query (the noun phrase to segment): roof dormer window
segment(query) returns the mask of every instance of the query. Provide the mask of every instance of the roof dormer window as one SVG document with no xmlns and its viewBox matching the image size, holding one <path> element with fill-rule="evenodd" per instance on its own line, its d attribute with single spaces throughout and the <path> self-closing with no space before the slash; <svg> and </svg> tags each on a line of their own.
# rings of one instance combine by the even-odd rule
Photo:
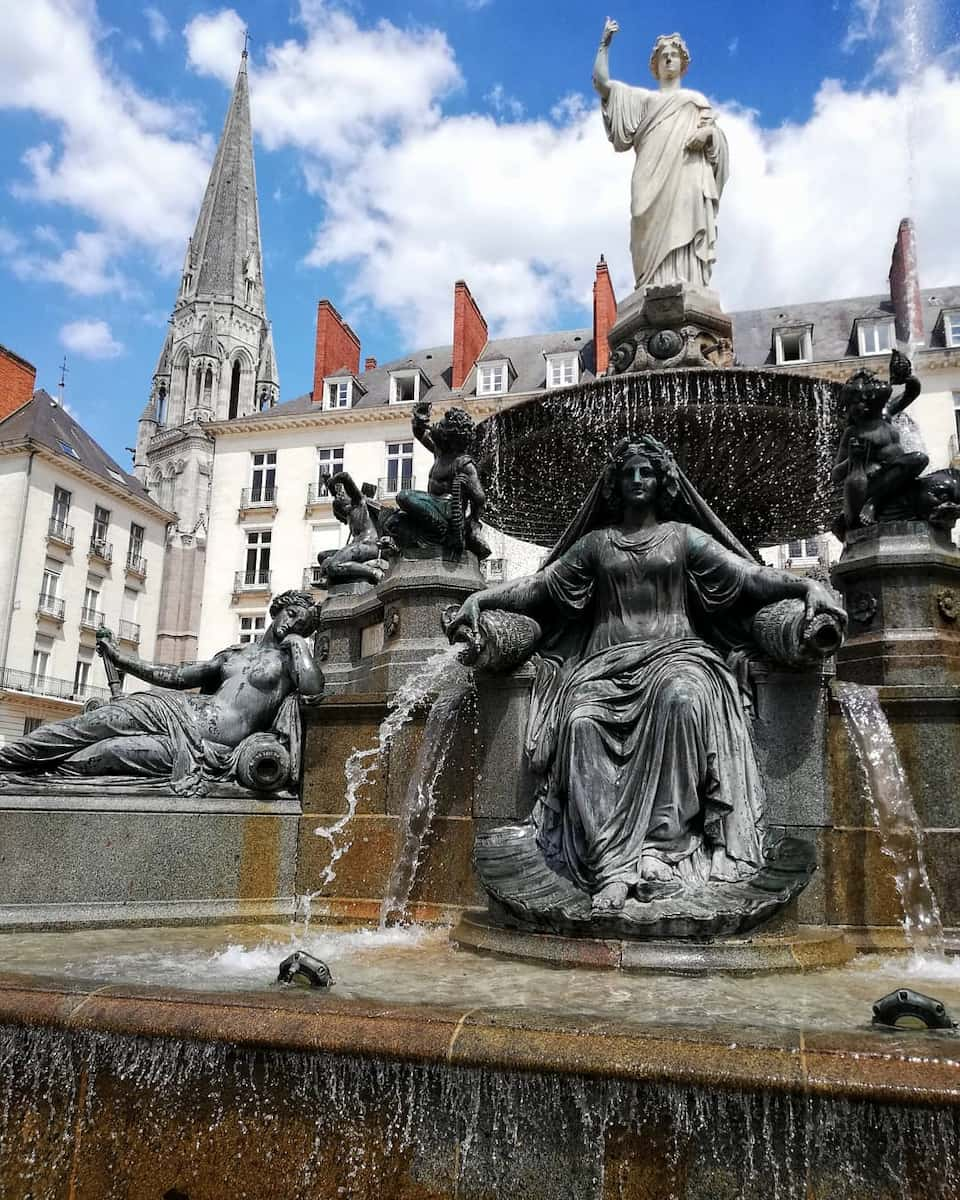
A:
<svg viewBox="0 0 960 1200">
<path fill-rule="evenodd" d="M 419 368 L 406 368 L 390 372 L 389 404 L 400 404 L 417 403 L 430 384 Z"/>
<path fill-rule="evenodd" d="M 776 361 L 777 365 L 811 362 L 813 357 L 812 336 L 812 326 L 783 327 L 775 329 L 774 334 Z"/>
<path fill-rule="evenodd" d="M 572 386 L 579 382 L 580 359 L 578 351 L 565 352 L 546 354 L 546 385 L 548 389 Z"/>
<path fill-rule="evenodd" d="M 894 348 L 894 323 L 893 318 L 871 318 L 859 320 L 857 324 L 858 345 L 860 356 L 866 356 L 888 353 Z"/>
<path fill-rule="evenodd" d="M 943 315 L 944 325 L 945 343 L 948 348 L 960 347 L 960 309 L 945 310 Z"/>
<path fill-rule="evenodd" d="M 328 410 L 342 409 L 351 407 L 353 400 L 353 380 L 348 377 L 324 380 L 324 390 L 323 409 Z"/>
<path fill-rule="evenodd" d="M 485 362 L 478 365 L 477 370 L 477 381 L 476 392 L 477 396 L 505 394 L 509 388 L 509 361 L 505 359 Z"/>
</svg>

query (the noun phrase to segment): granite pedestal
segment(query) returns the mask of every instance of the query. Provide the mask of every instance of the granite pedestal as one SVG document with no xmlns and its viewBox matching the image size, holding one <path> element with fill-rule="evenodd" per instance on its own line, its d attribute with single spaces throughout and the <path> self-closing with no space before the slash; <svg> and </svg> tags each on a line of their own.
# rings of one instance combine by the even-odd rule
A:
<svg viewBox="0 0 960 1200">
<path fill-rule="evenodd" d="M 613 372 L 660 370 L 681 367 L 709 367 L 725 368 L 733 366 L 732 320 L 721 309 L 719 298 L 715 292 L 683 283 L 639 288 L 618 305 L 616 321 L 608 334 Z"/>
</svg>

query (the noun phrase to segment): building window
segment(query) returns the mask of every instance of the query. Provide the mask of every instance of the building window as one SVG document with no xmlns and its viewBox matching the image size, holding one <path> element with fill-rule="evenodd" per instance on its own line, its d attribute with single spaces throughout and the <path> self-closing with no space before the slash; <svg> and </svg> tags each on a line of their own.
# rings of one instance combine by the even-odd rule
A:
<svg viewBox="0 0 960 1200">
<path fill-rule="evenodd" d="M 131 523 L 128 552 L 128 562 L 134 563 L 139 561 L 142 558 L 143 546 L 145 535 L 145 528 L 136 523 Z"/>
<path fill-rule="evenodd" d="M 87 660 L 78 660 L 76 664 L 74 682 L 74 693 L 79 696 L 85 693 L 88 683 L 88 679 L 91 663 Z"/>
<path fill-rule="evenodd" d="M 102 549 L 106 546 L 109 533 L 110 511 L 98 505 L 95 506 L 92 536 L 92 543 L 98 549 Z"/>
<path fill-rule="evenodd" d="M 385 485 L 382 490 L 391 495 L 403 490 L 411 489 L 413 485 L 413 441 L 386 443 L 386 476 Z"/>
<path fill-rule="evenodd" d="M 502 362 L 479 364 L 477 371 L 477 396 L 500 394 L 506 393 L 508 389 L 508 363 Z"/>
<path fill-rule="evenodd" d="M 49 668 L 49 652 L 35 647 L 33 652 L 31 674 L 34 683 L 40 683 L 46 679 Z"/>
<path fill-rule="evenodd" d="M 328 491 L 324 482 L 324 478 L 330 478 L 344 470 L 344 446 L 336 447 L 317 447 L 317 454 L 318 471 L 317 475 L 318 495 L 329 495 Z"/>
<path fill-rule="evenodd" d="M 789 329 L 777 329 L 775 332 L 776 364 L 803 363 L 812 361 L 813 356 L 812 345 L 812 333 L 809 327 Z"/>
<path fill-rule="evenodd" d="M 59 596 L 60 574 L 45 568 L 43 574 L 40 597 L 40 606 L 45 612 L 56 608 L 55 602 Z"/>
<path fill-rule="evenodd" d="M 253 616 L 249 615 L 239 617 L 240 628 L 239 643 L 248 644 L 257 640 L 264 630 L 266 619 L 264 615 Z"/>
<path fill-rule="evenodd" d="M 72 499 L 72 492 L 55 485 L 51 516 L 51 520 L 57 528 L 62 530 L 69 521 L 70 510 Z"/>
<path fill-rule="evenodd" d="M 798 539 L 788 543 L 787 550 L 788 558 L 791 563 L 801 560 L 817 560 L 819 556 L 819 546 L 816 539 Z"/>
<path fill-rule="evenodd" d="M 880 319 L 878 320 L 866 320 L 859 322 L 858 330 L 859 348 L 861 356 L 888 353 L 893 349 L 894 341 L 894 327 L 892 319 Z"/>
<path fill-rule="evenodd" d="M 945 340 L 947 347 L 960 347 L 960 309 L 949 311 L 944 312 L 944 324 Z"/>
<path fill-rule="evenodd" d="M 417 403 L 420 398 L 420 385 L 421 377 L 419 371 L 408 371 L 404 372 L 391 373 L 390 382 L 389 404 L 396 404 Z"/>
<path fill-rule="evenodd" d="M 269 530 L 260 530 L 247 532 L 246 567 L 246 582 L 249 586 L 264 585 L 269 584 L 269 579 L 272 535 Z"/>
<path fill-rule="evenodd" d="M 231 383 L 228 414 L 228 419 L 233 419 L 238 416 L 239 408 L 239 397 L 241 373 L 241 368 L 239 360 L 236 360 L 233 365 L 231 375 Z"/>
<path fill-rule="evenodd" d="M 330 410 L 350 407 L 352 388 L 352 381 L 348 379 L 325 381 L 324 409 Z"/>
<path fill-rule="evenodd" d="M 158 426 L 163 426 L 166 424 L 167 410 L 167 392 L 166 385 L 161 383 L 158 390 L 156 420 Z"/>
<path fill-rule="evenodd" d="M 88 586 L 85 590 L 83 605 L 81 616 L 81 623 L 89 625 L 94 625 L 99 624 L 100 618 L 100 594 L 99 590 Z"/>
<path fill-rule="evenodd" d="M 546 385 L 548 389 L 575 385 L 578 381 L 579 371 L 579 356 L 576 352 L 546 355 Z"/>
<path fill-rule="evenodd" d="M 26 736 L 33 732 L 43 724 L 42 718 L 29 716 L 24 718 L 23 729 L 23 735 Z"/>
<path fill-rule="evenodd" d="M 251 480 L 250 499 L 252 503 L 274 503 L 276 495 L 277 454 L 275 450 L 270 452 L 257 452 L 252 454 Z"/>
</svg>

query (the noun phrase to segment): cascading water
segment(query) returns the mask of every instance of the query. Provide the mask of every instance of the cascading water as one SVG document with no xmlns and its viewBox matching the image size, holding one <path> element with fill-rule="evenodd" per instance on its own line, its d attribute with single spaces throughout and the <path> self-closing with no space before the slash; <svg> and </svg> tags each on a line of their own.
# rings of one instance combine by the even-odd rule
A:
<svg viewBox="0 0 960 1200">
<path fill-rule="evenodd" d="M 940 911 L 929 880 L 923 849 L 923 833 L 902 764 L 876 689 L 849 683 L 836 684 L 836 693 L 866 781 L 872 809 L 880 834 L 882 851 L 894 861 L 895 881 L 903 911 L 903 926 L 906 939 L 915 958 L 944 957 L 944 939 Z"/>
<path fill-rule="evenodd" d="M 454 658 L 453 665 L 446 665 L 437 696 L 428 715 L 420 748 L 405 793 L 400 815 L 398 848 L 380 911 L 380 926 L 384 929 L 389 922 L 401 922 L 407 917 L 407 908 L 424 844 L 436 808 L 436 787 L 467 703 L 476 697 L 473 673 Z"/>
<path fill-rule="evenodd" d="M 449 678 L 463 670 L 458 660 L 463 648 L 451 646 L 428 659 L 421 670 L 411 675 L 397 691 L 391 710 L 379 727 L 376 746 L 365 749 L 354 749 L 345 766 L 346 788 L 345 794 L 346 810 L 332 825 L 316 827 L 315 834 L 329 844 L 329 859 L 323 870 L 318 889 L 299 899 L 298 909 L 305 917 L 308 928 L 313 902 L 336 879 L 336 865 L 352 844 L 352 839 L 344 836 L 357 810 L 361 791 L 385 761 L 390 746 L 399 731 L 410 722 L 431 696 L 442 690 Z"/>
</svg>

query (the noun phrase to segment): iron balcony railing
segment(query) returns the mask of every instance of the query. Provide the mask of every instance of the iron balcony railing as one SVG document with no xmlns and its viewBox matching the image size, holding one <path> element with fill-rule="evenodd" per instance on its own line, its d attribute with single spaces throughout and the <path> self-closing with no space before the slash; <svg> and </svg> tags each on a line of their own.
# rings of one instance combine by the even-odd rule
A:
<svg viewBox="0 0 960 1200">
<path fill-rule="evenodd" d="M 65 613 L 65 603 L 64 599 L 41 592 L 38 601 L 37 612 L 41 615 L 63 623 Z"/>
<path fill-rule="evenodd" d="M 87 685 L 77 686 L 74 681 L 26 672 L 5 669 L 0 677 L 3 688 L 13 691 L 46 696 L 58 699 L 80 702 L 93 698 L 110 699 L 109 689 Z"/>
<path fill-rule="evenodd" d="M 113 551 L 112 543 L 93 537 L 90 542 L 89 552 L 89 556 L 97 558 L 106 563 L 112 563 Z"/>
<path fill-rule="evenodd" d="M 264 487 L 245 488 L 241 490 L 240 508 L 243 510 L 253 508 L 275 508 L 277 504 L 277 489 L 273 487 Z"/>
<path fill-rule="evenodd" d="M 118 639 L 133 643 L 139 643 L 141 634 L 141 628 L 139 624 L 131 621 L 121 619 L 118 624 Z"/>
<path fill-rule="evenodd" d="M 326 486 L 318 483 L 309 485 L 306 502 L 308 507 L 331 502 L 333 498 Z"/>
<path fill-rule="evenodd" d="M 57 541 L 66 546 L 72 547 L 74 543 L 74 527 L 64 522 L 51 517 L 48 523 L 48 538 Z"/>
<path fill-rule="evenodd" d="M 103 612 L 84 606 L 81 610 L 81 617 L 80 622 L 81 628 L 96 630 L 104 626 L 105 621 L 105 617 Z"/>
<path fill-rule="evenodd" d="M 126 561 L 126 570 L 141 577 L 145 577 L 147 572 L 147 560 L 140 556 L 129 552 Z"/>
<path fill-rule="evenodd" d="M 257 590 L 269 590 L 271 586 L 271 570 L 257 570 L 255 571 L 240 571 L 235 574 L 234 592 Z"/>
<path fill-rule="evenodd" d="M 401 491 L 414 489 L 416 485 L 412 474 L 401 472 L 396 475 L 389 475 L 378 480 L 378 491 L 380 496 L 394 496 Z"/>
<path fill-rule="evenodd" d="M 321 577 L 321 566 L 315 565 L 306 567 L 303 573 L 302 586 L 305 591 L 312 588 L 317 589 L 322 588 Z"/>
</svg>

